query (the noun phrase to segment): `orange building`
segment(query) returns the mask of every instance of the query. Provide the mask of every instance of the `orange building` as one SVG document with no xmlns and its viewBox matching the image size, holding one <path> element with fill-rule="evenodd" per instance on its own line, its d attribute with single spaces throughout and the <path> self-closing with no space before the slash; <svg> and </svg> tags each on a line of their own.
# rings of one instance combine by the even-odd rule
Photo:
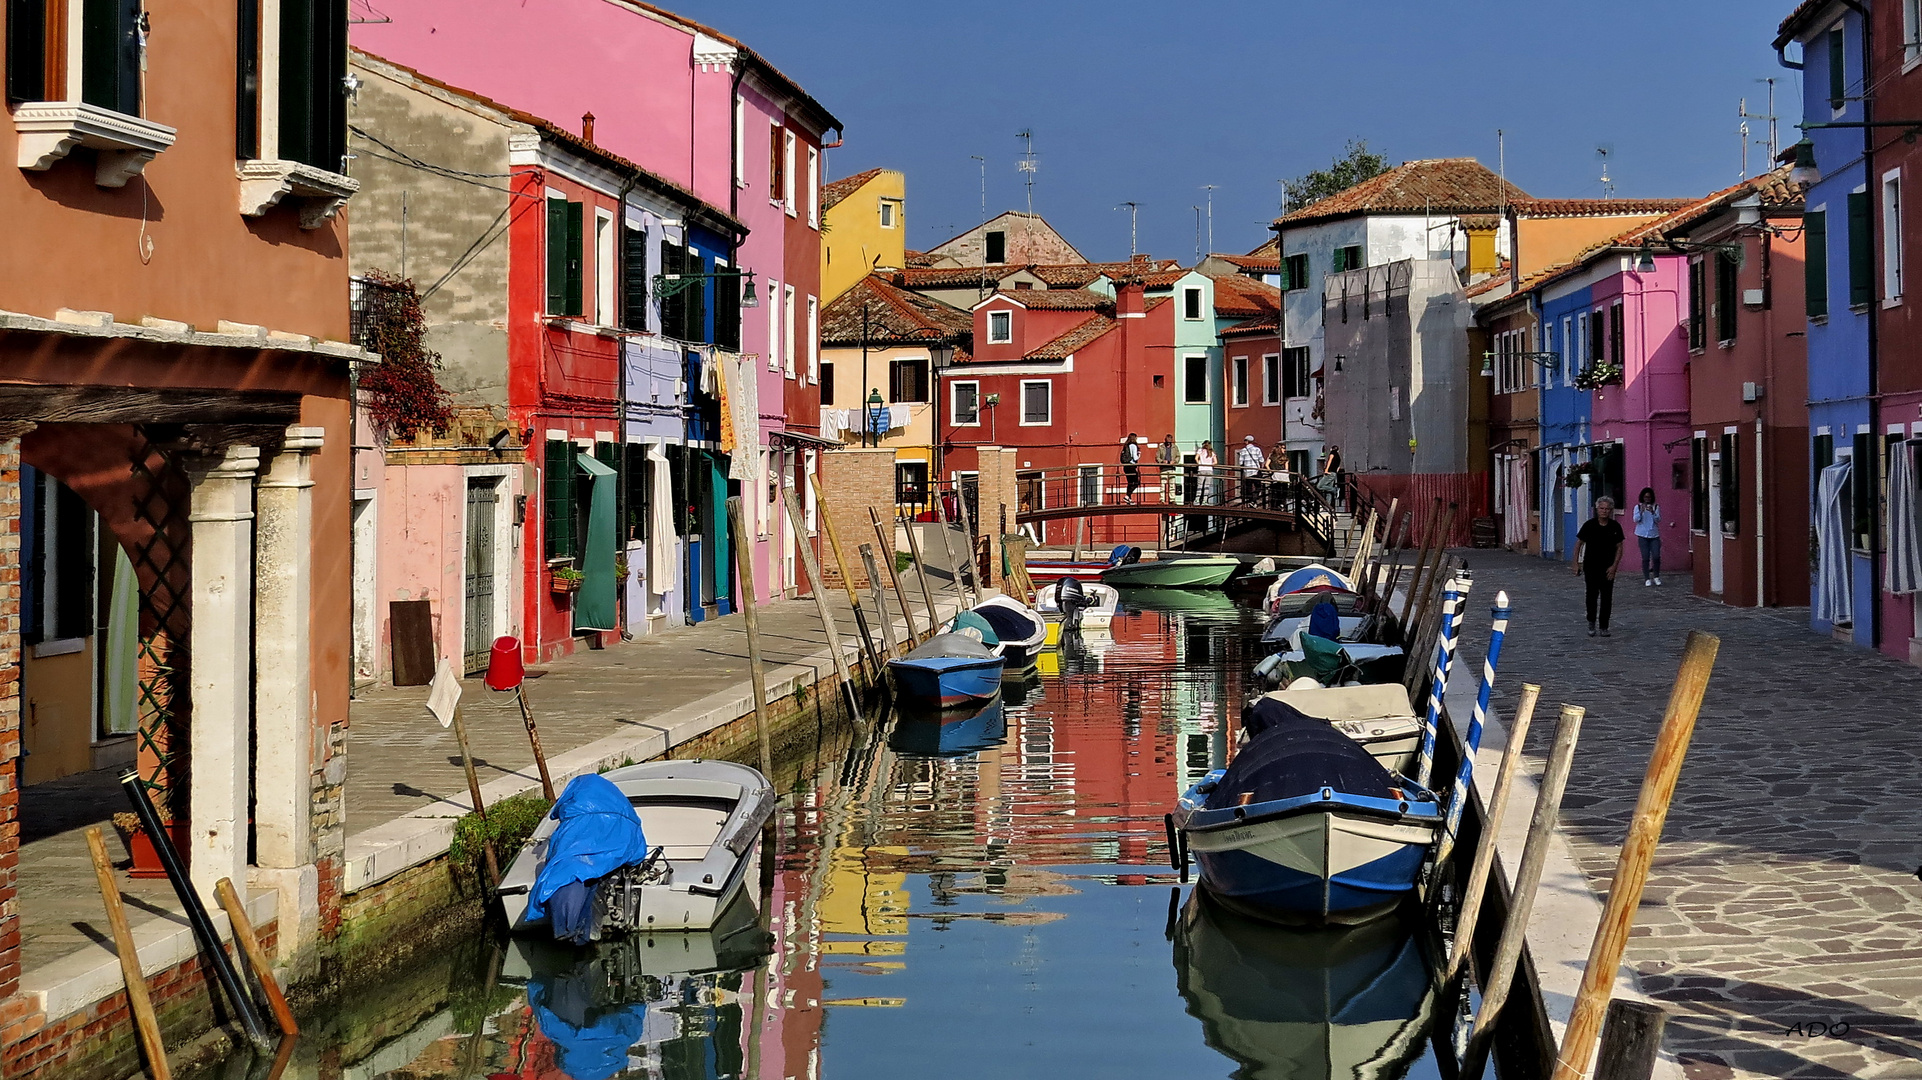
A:
<svg viewBox="0 0 1922 1080">
<path fill-rule="evenodd" d="M 134 765 L 166 810 L 203 893 L 222 877 L 280 890 L 282 951 L 305 948 L 337 899 L 340 855 L 339 768 L 326 767 L 344 744 L 349 676 L 350 365 L 374 359 L 351 345 L 343 207 L 358 185 L 344 173 L 346 0 L 216 6 L 185 0 L 106 5 L 30 0 L 7 5 L 5 166 L 0 176 L 0 478 L 0 1011 L 13 1004 L 19 984 L 19 910 L 42 882 L 16 880 L 19 807 L 42 781 L 100 767 Z M 1 1048 L 10 1074 L 28 1045 Z M 255 668 L 286 676 L 255 683 Z M 50 1015 L 40 1041 L 61 1030 Z"/>
</svg>

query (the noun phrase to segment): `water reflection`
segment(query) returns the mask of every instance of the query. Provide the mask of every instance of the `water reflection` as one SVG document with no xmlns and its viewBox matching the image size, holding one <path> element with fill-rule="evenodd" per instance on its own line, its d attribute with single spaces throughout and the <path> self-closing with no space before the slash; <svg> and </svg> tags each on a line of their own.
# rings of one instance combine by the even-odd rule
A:
<svg viewBox="0 0 1922 1080">
<path fill-rule="evenodd" d="M 583 952 L 546 953 L 513 943 L 504 954 L 499 993 L 429 1014 L 432 978 L 398 976 L 392 997 L 366 1000 L 335 1021 L 334 1080 L 542 1077 L 864 1078 L 911 1071 L 919 1077 L 1240 1076 L 1400 1076 L 1422 1040 L 1384 1038 L 1372 1072 L 1338 1073 L 1331 1065 L 1346 1036 L 1326 1027 L 1320 1071 L 1288 1073 L 1292 1059 L 1267 1056 L 1265 999 L 1316 984 L 1326 989 L 1378 958 L 1371 944 L 1319 950 L 1265 926 L 1247 936 L 1201 916 L 1183 919 L 1174 948 L 1180 986 L 1168 979 L 1170 871 L 1161 817 L 1193 779 L 1226 762 L 1247 674 L 1261 654 L 1259 616 L 1216 595 L 1146 589 L 1129 595 L 1109 633 L 1072 635 L 1044 657 L 1040 678 L 1006 685 L 999 700 L 978 711 L 858 725 L 824 717 L 809 760 L 777 769 L 784 795 L 758 912 L 743 915 L 751 932 L 675 947 L 670 935 Z M 1426 979 L 1390 949 L 1376 982 L 1421 988 Z M 441 986 L 487 984 L 484 942 L 474 962 L 442 978 Z M 1312 1012 L 1299 1000 L 1266 1002 L 1274 1015 Z"/>
<path fill-rule="evenodd" d="M 1423 1055 L 1436 997 L 1414 930 L 1393 917 L 1355 928 L 1286 930 L 1237 915 L 1196 889 L 1183 909 L 1174 935 L 1174 960 L 1179 988 L 1190 1014 L 1202 1021 L 1208 1044 L 1242 1065 L 1233 1075 L 1251 1080 L 1397 1080 Z"/>
</svg>

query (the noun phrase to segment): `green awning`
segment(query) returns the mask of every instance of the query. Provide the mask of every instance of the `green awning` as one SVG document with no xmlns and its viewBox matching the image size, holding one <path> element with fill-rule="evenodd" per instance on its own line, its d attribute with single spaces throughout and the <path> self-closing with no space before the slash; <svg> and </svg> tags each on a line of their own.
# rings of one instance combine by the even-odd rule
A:
<svg viewBox="0 0 1922 1080">
<path fill-rule="evenodd" d="M 615 503 L 615 471 L 592 456 L 584 453 L 575 457 L 576 463 L 589 479 L 588 520 L 581 569 L 585 577 L 573 600 L 573 631 L 612 631 L 617 629 L 615 577 L 616 543 Z"/>
</svg>

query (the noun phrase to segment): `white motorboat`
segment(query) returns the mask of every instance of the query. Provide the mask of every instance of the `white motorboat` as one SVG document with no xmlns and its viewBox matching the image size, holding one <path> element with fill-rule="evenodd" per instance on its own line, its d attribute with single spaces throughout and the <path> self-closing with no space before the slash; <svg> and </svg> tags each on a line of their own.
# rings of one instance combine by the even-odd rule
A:
<svg viewBox="0 0 1922 1080">
<path fill-rule="evenodd" d="M 1421 740 L 1421 722 L 1415 714 L 1404 688 L 1399 683 L 1362 685 L 1274 691 L 1261 696 L 1288 705 L 1307 716 L 1324 720 L 1369 752 L 1370 756 L 1391 772 L 1412 776 Z"/>
<path fill-rule="evenodd" d="M 1080 587 L 1088 603 L 1082 608 L 1080 627 L 1083 631 L 1102 631 L 1110 629 L 1113 620 L 1120 611 L 1121 598 L 1118 589 L 1096 582 L 1081 582 Z M 1059 582 L 1040 587 L 1036 593 L 1035 609 L 1050 623 L 1061 623 L 1068 614 L 1061 607 L 1059 596 Z"/>
<path fill-rule="evenodd" d="M 622 867 L 598 879 L 595 898 L 598 933 L 603 937 L 632 931 L 709 930 L 744 884 L 764 824 L 775 809 L 775 794 L 771 783 L 753 768 L 723 760 L 656 761 L 618 768 L 601 775 L 625 797 L 642 824 L 648 849 L 645 863 Z M 548 856 L 550 840 L 559 822 L 550 814 L 534 832 L 504 872 L 498 892 L 511 928 L 517 932 L 546 922 L 527 918 L 530 898 Z"/>
</svg>

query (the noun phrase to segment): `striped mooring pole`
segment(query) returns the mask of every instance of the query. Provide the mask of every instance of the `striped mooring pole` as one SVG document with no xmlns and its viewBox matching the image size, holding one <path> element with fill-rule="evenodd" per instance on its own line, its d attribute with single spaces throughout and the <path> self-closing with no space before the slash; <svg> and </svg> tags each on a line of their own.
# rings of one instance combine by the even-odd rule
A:
<svg viewBox="0 0 1922 1080">
<path fill-rule="evenodd" d="M 1435 862 L 1438 867 L 1445 865 L 1456 843 L 1469 789 L 1472 785 L 1475 760 L 1482 738 L 1503 643 L 1511 611 L 1507 594 L 1503 591 L 1498 593 L 1492 613 L 1493 621 L 1490 640 L 1477 700 L 1467 732 L 1466 747 L 1447 806 L 1445 828 L 1438 842 Z M 1486 827 L 1493 828 L 1497 825 L 1491 822 Z"/>
<path fill-rule="evenodd" d="M 1436 655 L 1428 706 L 1424 719 L 1416 780 L 1424 788 L 1428 787 L 1432 776 L 1437 736 L 1448 675 L 1456 648 L 1461 606 L 1472 586 L 1472 576 L 1466 570 L 1458 572 L 1444 589 L 1442 613 L 1438 629 Z"/>
</svg>

